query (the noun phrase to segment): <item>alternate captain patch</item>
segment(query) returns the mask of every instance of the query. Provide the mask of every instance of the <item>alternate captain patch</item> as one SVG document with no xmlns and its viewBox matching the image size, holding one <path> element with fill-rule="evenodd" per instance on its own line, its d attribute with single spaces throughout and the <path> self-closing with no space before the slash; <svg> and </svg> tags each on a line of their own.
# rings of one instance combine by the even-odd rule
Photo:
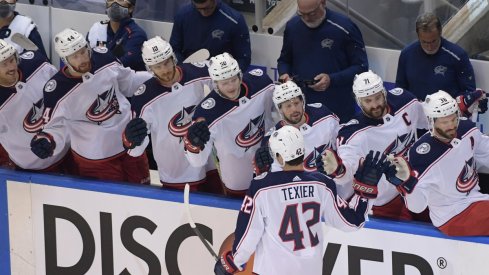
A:
<svg viewBox="0 0 489 275">
<path fill-rule="evenodd" d="M 55 90 L 57 85 L 57 84 L 56 80 L 52 79 L 53 80 L 48 81 L 45 86 L 44 89 L 45 92 L 51 92 Z"/>
<path fill-rule="evenodd" d="M 419 154 L 427 154 L 430 150 L 430 145 L 427 143 L 423 143 L 421 144 L 416 148 L 416 152 Z"/>
<path fill-rule="evenodd" d="M 263 70 L 259 69 L 254 69 L 250 71 L 249 70 L 249 74 L 256 76 L 262 76 L 263 74 Z"/>
<path fill-rule="evenodd" d="M 209 98 L 207 99 L 201 103 L 201 107 L 204 109 L 210 109 L 214 107 L 215 105 L 216 104 L 214 99 L 213 98 Z"/>
<path fill-rule="evenodd" d="M 146 85 L 144 84 L 143 84 L 139 86 L 137 90 L 134 94 L 136 96 L 138 96 L 144 93 L 146 89 Z"/>
</svg>

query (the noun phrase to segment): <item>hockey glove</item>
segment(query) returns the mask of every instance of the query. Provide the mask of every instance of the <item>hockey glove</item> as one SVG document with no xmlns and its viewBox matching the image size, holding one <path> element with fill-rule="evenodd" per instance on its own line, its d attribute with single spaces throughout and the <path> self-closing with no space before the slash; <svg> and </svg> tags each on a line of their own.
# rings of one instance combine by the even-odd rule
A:
<svg viewBox="0 0 489 275">
<path fill-rule="evenodd" d="M 407 160 L 401 156 L 397 157 L 390 155 L 387 157 L 391 164 L 385 172 L 384 172 L 387 180 L 392 184 L 395 185 L 399 193 L 403 196 L 412 193 L 418 181 L 418 175 L 417 171 L 413 170 Z"/>
<path fill-rule="evenodd" d="M 271 171 L 270 170 L 271 166 L 274 161 L 271 155 L 270 156 L 270 151 L 269 147 L 260 147 L 255 153 L 255 155 L 253 161 L 253 165 L 254 171 L 257 176 L 265 172 Z"/>
<path fill-rule="evenodd" d="M 316 167 L 318 171 L 329 176 L 333 178 L 344 176 L 346 169 L 342 162 L 341 158 L 337 154 L 334 150 L 328 148 L 321 157 L 316 159 Z"/>
<path fill-rule="evenodd" d="M 123 143 L 124 149 L 132 149 L 137 146 L 141 145 L 148 133 L 147 124 L 144 119 L 140 118 L 134 118 L 128 123 L 122 136 Z"/>
<path fill-rule="evenodd" d="M 386 156 L 377 151 L 374 156 L 374 151 L 371 150 L 363 161 L 359 159 L 359 166 L 354 176 L 353 188 L 355 192 L 360 196 L 365 198 L 374 199 L 378 196 L 378 190 L 377 185 L 385 170 L 389 167 L 390 163 L 386 160 Z"/>
<path fill-rule="evenodd" d="M 214 269 L 214 271 L 216 275 L 229 275 L 234 274 L 237 272 L 242 270 L 234 264 L 234 259 L 231 251 L 227 251 L 222 254 L 220 260 L 216 262 Z"/>
<path fill-rule="evenodd" d="M 194 122 L 189 128 L 186 135 L 183 140 L 186 150 L 194 153 L 198 153 L 205 149 L 205 144 L 209 141 L 210 137 L 210 132 L 206 121 L 200 121 L 198 122 Z"/>
<path fill-rule="evenodd" d="M 53 138 L 49 133 L 43 132 L 39 132 L 39 133 L 35 135 L 31 141 L 30 145 L 31 147 L 31 151 L 37 156 L 42 159 L 45 159 L 53 155 L 54 150 L 56 146 L 55 142 Z"/>
<path fill-rule="evenodd" d="M 474 111 L 477 107 L 480 114 L 487 112 L 487 100 L 485 91 L 480 89 L 476 89 L 475 91 L 465 93 L 465 94 L 457 97 L 456 100 L 462 113 L 466 116 L 470 116 Z"/>
</svg>

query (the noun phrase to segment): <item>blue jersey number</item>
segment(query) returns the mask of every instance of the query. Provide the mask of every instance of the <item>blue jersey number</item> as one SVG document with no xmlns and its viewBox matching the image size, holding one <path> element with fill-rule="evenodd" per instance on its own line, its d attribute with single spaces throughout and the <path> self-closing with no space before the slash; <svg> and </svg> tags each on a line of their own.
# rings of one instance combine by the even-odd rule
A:
<svg viewBox="0 0 489 275">
<path fill-rule="evenodd" d="M 279 233 L 280 238 L 285 242 L 292 241 L 294 242 L 294 251 L 304 249 L 305 247 L 303 243 L 304 234 L 300 227 L 300 224 L 298 214 L 298 204 L 291 204 L 286 207 L 280 228 Z M 313 233 L 310 228 L 314 225 L 319 222 L 320 218 L 319 213 L 320 208 L 320 204 L 315 202 L 309 202 L 307 203 L 302 203 L 301 206 L 302 210 L 302 214 L 306 213 L 307 211 L 312 210 L 312 218 L 306 222 L 308 229 L 311 245 L 312 248 L 319 243 L 319 239 L 317 233 Z"/>
</svg>

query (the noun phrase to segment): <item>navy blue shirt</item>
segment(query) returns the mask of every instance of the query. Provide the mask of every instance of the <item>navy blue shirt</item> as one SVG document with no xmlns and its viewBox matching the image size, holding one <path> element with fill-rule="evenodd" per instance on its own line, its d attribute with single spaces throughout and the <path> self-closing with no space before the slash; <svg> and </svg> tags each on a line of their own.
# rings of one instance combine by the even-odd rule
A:
<svg viewBox="0 0 489 275">
<path fill-rule="evenodd" d="M 307 87 L 303 89 L 307 102 L 316 102 L 324 104 L 340 118 L 342 122 L 346 122 L 354 113 L 356 104 L 353 97 L 352 90 L 353 79 L 355 75 L 366 71 L 368 67 L 368 62 L 362 35 L 359 29 L 348 17 L 326 8 L 326 18 L 317 28 L 308 28 L 300 17 L 296 16 L 287 22 L 283 38 L 283 45 L 278 62 L 278 70 L 280 75 L 287 73 L 291 77 L 296 77 L 302 79 L 312 79 L 321 72 L 330 75 L 331 85 L 326 91 L 317 92 Z"/>
<path fill-rule="evenodd" d="M 38 53 L 42 53 L 43 55 L 47 57 L 47 55 L 40 34 L 37 29 L 37 27 L 35 27 L 30 33 L 28 37 L 38 48 Z M 9 28 L 9 26 L 5 26 L 1 28 L 0 29 L 0 39 L 3 39 L 9 37 L 10 33 Z M 18 15 L 19 13 L 14 11 L 14 17 Z"/>
<path fill-rule="evenodd" d="M 238 62 L 242 71 L 246 71 L 250 64 L 251 60 L 251 49 L 249 35 L 249 30 L 242 14 L 233 9 L 221 1 L 217 0 L 217 5 L 213 14 L 207 17 L 202 16 L 196 8 L 191 4 L 182 7 L 175 16 L 170 42 L 176 55 L 177 59 L 181 62 L 193 53 L 202 48 L 209 50 L 211 57 L 228 51 Z"/>
<path fill-rule="evenodd" d="M 414 42 L 402 50 L 399 59 L 396 80 L 397 87 L 401 87 L 410 91 L 420 100 L 424 100 L 426 95 L 434 93 L 439 90 L 443 90 L 450 94 L 453 98 L 468 91 L 472 91 L 476 89 L 474 71 L 467 54 L 462 48 L 442 38 L 441 44 L 437 54 L 429 55 L 424 52 L 419 41 Z"/>
</svg>

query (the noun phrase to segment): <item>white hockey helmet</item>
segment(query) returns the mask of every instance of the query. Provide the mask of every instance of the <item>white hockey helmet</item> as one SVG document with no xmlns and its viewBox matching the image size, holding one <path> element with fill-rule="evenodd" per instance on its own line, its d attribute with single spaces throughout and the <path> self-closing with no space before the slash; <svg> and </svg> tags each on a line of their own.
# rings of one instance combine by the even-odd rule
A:
<svg viewBox="0 0 489 275">
<path fill-rule="evenodd" d="M 381 92 L 386 93 L 381 77 L 376 74 L 370 70 L 355 76 L 353 83 L 353 91 L 358 103 L 358 99 L 372 95 Z"/>
<path fill-rule="evenodd" d="M 434 127 L 435 118 L 440 118 L 448 116 L 457 113 L 457 116 L 460 116 L 460 113 L 458 105 L 455 99 L 449 94 L 443 90 L 439 90 L 438 92 L 426 96 L 425 100 L 422 105 L 424 112 L 428 119 L 429 127 L 431 132 Z"/>
<path fill-rule="evenodd" d="M 80 33 L 72 29 L 67 28 L 57 34 L 54 39 L 55 50 L 57 53 L 63 60 L 66 64 L 66 57 L 70 56 L 82 48 L 87 46 L 87 42 L 84 36 Z"/>
<path fill-rule="evenodd" d="M 303 93 L 300 87 L 297 86 L 294 82 L 290 80 L 286 82 L 279 85 L 275 85 L 275 88 L 273 94 L 273 101 L 276 108 L 281 114 L 280 109 L 280 104 L 292 99 L 300 96 L 302 98 L 304 105 L 303 105 L 305 109 L 305 98 Z"/>
<path fill-rule="evenodd" d="M 229 53 L 225 52 L 226 53 L 220 54 L 215 56 L 210 59 L 209 68 L 208 67 L 209 74 L 212 80 L 215 81 L 225 80 L 235 76 L 242 74 L 238 63 Z"/>
<path fill-rule="evenodd" d="M 273 157 L 276 159 L 276 154 L 280 154 L 284 162 L 288 162 L 297 158 L 304 155 L 305 151 L 303 135 L 298 129 L 292 126 L 286 125 L 272 133 L 269 140 L 269 146 Z M 282 166 L 285 165 L 278 163 Z"/>
<path fill-rule="evenodd" d="M 149 66 L 158 64 L 173 56 L 175 64 L 177 62 L 172 48 L 170 44 L 159 36 L 155 36 L 155 37 L 148 40 L 143 43 L 142 50 L 142 57 L 145 64 Z"/>
<path fill-rule="evenodd" d="M 7 59 L 13 55 L 17 54 L 17 52 L 14 46 L 2 39 L 0 39 L 0 62 L 1 62 Z"/>
</svg>

